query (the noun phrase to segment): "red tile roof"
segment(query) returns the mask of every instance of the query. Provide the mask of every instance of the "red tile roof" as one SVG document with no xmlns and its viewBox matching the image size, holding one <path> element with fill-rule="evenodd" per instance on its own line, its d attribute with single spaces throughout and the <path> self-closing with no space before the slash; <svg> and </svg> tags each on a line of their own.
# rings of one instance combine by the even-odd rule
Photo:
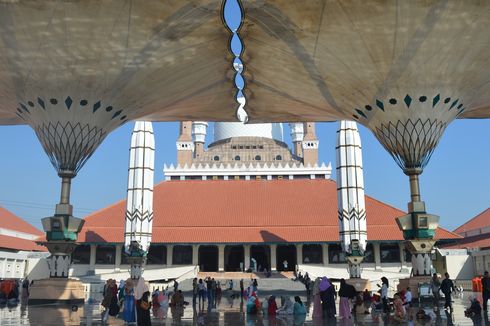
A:
<svg viewBox="0 0 490 326">
<path fill-rule="evenodd" d="M 20 238 L 16 237 L 8 236 L 4 235 L 0 235 L 0 248 L 29 251 L 47 251 L 46 247 L 38 245 L 34 241 Z"/>
<path fill-rule="evenodd" d="M 455 244 L 444 246 L 442 247 L 449 249 L 490 249 L 490 234 L 483 234 L 479 235 L 470 237 L 467 237 L 459 241 Z"/>
<path fill-rule="evenodd" d="M 275 180 L 271 181 L 259 180 L 218 180 L 214 181 L 208 180 L 165 181 L 154 187 L 154 214 L 152 243 L 245 243 L 268 242 L 338 242 L 337 194 L 335 181 L 320 179 L 298 179 L 296 180 Z M 86 217 L 84 227 L 79 236 L 79 242 L 106 242 L 123 243 L 125 207 L 125 199 Z M 368 222 L 368 239 L 372 241 L 389 240 L 396 241 L 403 240 L 402 234 L 396 225 L 395 218 L 405 213 L 366 195 L 366 206 Z M 439 227 L 435 236 L 440 239 L 456 239 L 461 237 Z"/>
<path fill-rule="evenodd" d="M 486 227 L 490 227 L 490 208 L 488 208 L 482 212 L 459 227 L 455 230 L 453 231 L 458 234 L 462 234 L 469 231 L 481 229 Z"/>
<path fill-rule="evenodd" d="M 15 215 L 6 209 L 0 206 L 0 228 L 16 231 L 39 236 L 45 234 L 33 226 L 19 217 Z"/>
</svg>

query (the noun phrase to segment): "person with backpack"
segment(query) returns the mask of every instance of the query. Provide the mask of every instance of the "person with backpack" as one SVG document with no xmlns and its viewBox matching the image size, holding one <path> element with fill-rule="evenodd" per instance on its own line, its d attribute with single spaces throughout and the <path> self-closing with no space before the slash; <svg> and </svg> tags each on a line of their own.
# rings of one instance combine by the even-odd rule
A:
<svg viewBox="0 0 490 326">
<path fill-rule="evenodd" d="M 445 295 L 445 303 L 444 308 L 447 309 L 449 308 L 452 312 L 452 300 L 451 296 L 452 292 L 455 292 L 454 284 L 452 280 L 450 278 L 448 273 L 446 271 L 445 275 L 445 279 L 442 282 L 440 287 L 440 291 Z"/>
</svg>

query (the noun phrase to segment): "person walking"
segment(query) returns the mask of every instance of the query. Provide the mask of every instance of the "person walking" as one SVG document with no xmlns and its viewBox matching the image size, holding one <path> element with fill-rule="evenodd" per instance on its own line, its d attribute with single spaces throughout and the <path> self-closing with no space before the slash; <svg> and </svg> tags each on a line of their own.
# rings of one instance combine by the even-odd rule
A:
<svg viewBox="0 0 490 326">
<path fill-rule="evenodd" d="M 240 287 L 240 297 L 242 297 L 243 299 L 244 293 L 244 283 L 243 279 L 240 279 L 239 285 Z"/>
<path fill-rule="evenodd" d="M 440 289 L 443 293 L 445 296 L 445 303 L 444 307 L 445 309 L 449 308 L 452 312 L 452 300 L 451 296 L 452 292 L 455 292 L 454 284 L 452 280 L 451 280 L 449 275 L 446 271 L 445 276 L 445 278 L 442 282 L 440 288 Z"/>
<path fill-rule="evenodd" d="M 488 311 L 487 301 L 490 300 L 490 281 L 489 272 L 485 270 L 484 275 L 481 279 L 482 287 L 482 295 L 483 307 L 483 311 L 486 312 Z"/>
<path fill-rule="evenodd" d="M 441 284 L 438 278 L 437 273 L 434 273 L 431 280 L 430 285 L 430 291 L 431 289 L 433 295 L 433 299 L 434 311 L 438 311 L 439 309 L 439 304 L 440 296 L 439 291 Z"/>
</svg>

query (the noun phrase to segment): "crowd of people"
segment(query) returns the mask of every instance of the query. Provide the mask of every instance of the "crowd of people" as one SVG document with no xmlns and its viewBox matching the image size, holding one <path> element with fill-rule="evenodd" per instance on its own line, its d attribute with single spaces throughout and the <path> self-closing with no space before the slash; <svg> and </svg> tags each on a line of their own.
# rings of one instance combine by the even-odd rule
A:
<svg viewBox="0 0 490 326">
<path fill-rule="evenodd" d="M 323 320 L 326 324 L 339 318 L 343 320 L 352 320 L 355 315 L 372 314 L 375 319 L 381 317 L 394 323 L 398 323 L 416 319 L 423 322 L 434 320 L 438 311 L 442 292 L 446 314 L 452 313 L 452 295 L 459 291 L 447 272 L 441 282 L 435 273 L 430 281 L 430 289 L 433 297 L 434 309 L 429 311 L 422 309 L 415 309 L 413 305 L 413 295 L 410 287 L 396 293 L 390 298 L 389 293 L 390 285 L 387 277 L 382 277 L 378 290 L 374 292 L 366 290 L 358 292 L 355 287 L 343 279 L 338 280 L 339 289 L 326 277 L 317 278 L 313 281 L 308 274 L 298 273 L 294 280 L 305 284 L 307 301 L 313 303 L 312 318 L 316 320 Z M 129 279 L 118 284 L 113 280 L 108 280 L 104 288 L 104 296 L 102 303 L 104 310 L 102 320 L 107 321 L 109 316 L 118 316 L 127 322 L 145 326 L 151 324 L 151 311 L 154 319 L 165 320 L 170 307 L 173 318 L 183 315 L 183 309 L 189 304 L 178 286 L 178 282 L 174 282 L 173 293 L 168 289 L 157 289 L 151 294 L 145 280 L 141 278 L 136 281 Z M 307 304 L 303 303 L 299 295 L 292 298 L 288 295 L 259 297 L 259 285 L 257 279 L 251 278 L 248 284 L 242 279 L 238 282 L 240 291 L 235 291 L 235 280 L 230 280 L 223 283 L 211 277 L 200 279 L 194 278 L 192 284 L 192 307 L 202 313 L 207 303 L 207 310 L 211 311 L 220 305 L 223 294 L 232 302 L 238 298 L 244 304 L 246 313 L 251 315 L 258 314 L 272 316 L 279 318 L 304 318 L 308 311 Z M 490 297 L 490 279 L 487 271 L 481 279 L 483 307 L 477 297 L 471 297 L 465 315 L 470 318 L 480 318 L 483 311 L 487 312 L 487 302 Z"/>
</svg>

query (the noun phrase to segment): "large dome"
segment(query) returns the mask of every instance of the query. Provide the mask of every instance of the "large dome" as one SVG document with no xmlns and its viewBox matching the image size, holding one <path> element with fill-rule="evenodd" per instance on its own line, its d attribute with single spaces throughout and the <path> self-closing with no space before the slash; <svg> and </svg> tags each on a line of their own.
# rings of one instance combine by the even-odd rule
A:
<svg viewBox="0 0 490 326">
<path fill-rule="evenodd" d="M 273 123 L 251 124 L 245 124 L 241 122 L 216 122 L 214 125 L 214 142 L 224 139 L 235 137 L 263 137 L 283 141 L 283 129 L 281 123 Z"/>
</svg>

